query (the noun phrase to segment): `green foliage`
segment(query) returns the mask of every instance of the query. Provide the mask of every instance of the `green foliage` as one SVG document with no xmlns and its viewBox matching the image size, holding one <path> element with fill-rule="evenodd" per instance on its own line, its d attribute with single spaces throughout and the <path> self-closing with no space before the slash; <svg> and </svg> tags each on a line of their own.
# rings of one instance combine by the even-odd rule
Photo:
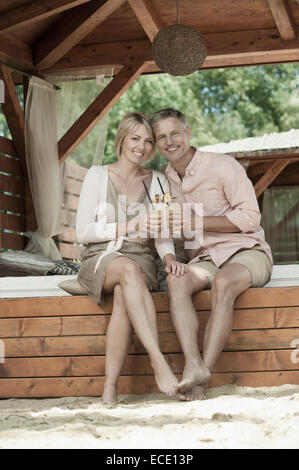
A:
<svg viewBox="0 0 299 470">
<path fill-rule="evenodd" d="M 155 111 L 167 107 L 179 108 L 187 117 L 191 129 L 192 145 L 201 146 L 275 132 L 280 132 L 299 127 L 299 93 L 295 91 L 295 79 L 299 82 L 299 69 L 297 64 L 278 64 L 280 65 L 257 66 L 208 70 L 201 70 L 186 77 L 176 77 L 165 74 L 145 75 L 138 78 L 127 91 L 110 110 L 108 132 L 103 164 L 115 161 L 114 138 L 120 120 L 127 112 L 134 111 L 144 112 L 151 116 Z M 70 158 L 82 166 L 89 167 L 92 163 L 97 144 L 98 126 L 84 140 Z M 82 113 L 99 93 L 99 89 L 94 89 L 86 80 L 83 92 L 77 98 L 76 118 Z M 166 163 L 158 153 L 154 160 L 148 165 L 152 168 L 158 169 Z M 9 132 L 5 124 L 4 116 L 0 113 L 0 134 L 9 136 Z"/>
<path fill-rule="evenodd" d="M 58 82 L 60 89 L 57 104 L 58 125 L 59 131 L 58 138 L 62 137 L 71 126 L 83 113 L 99 94 L 109 81 L 107 78 L 103 83 L 92 80 L 81 80 L 70 82 Z M 87 135 L 84 139 L 75 149 L 68 159 L 84 167 L 88 168 L 92 165 L 98 142 L 98 136 L 101 135 L 101 130 L 107 121 L 108 115 L 98 123 Z"/>
<path fill-rule="evenodd" d="M 2 112 L 0 114 L 0 135 L 7 138 L 11 138 L 11 135 L 7 126 L 5 117 L 4 116 Z"/>
<path fill-rule="evenodd" d="M 109 127 L 104 164 L 115 160 L 113 145 L 113 141 L 119 121 L 128 112 L 134 110 L 146 113 L 151 116 L 155 111 L 167 107 L 172 107 L 181 110 L 186 116 L 190 125 L 193 145 L 201 146 L 275 132 L 280 132 L 299 127 L 299 97 L 295 98 L 294 80 L 299 77 L 298 64 L 280 64 L 271 66 L 261 66 L 207 70 L 202 70 L 186 77 L 176 77 L 165 74 L 148 75 L 139 77 L 113 107 L 110 112 Z M 153 168 L 159 169 L 165 162 L 161 156 L 157 155 L 149 165 Z"/>
<path fill-rule="evenodd" d="M 0 112 L 0 136 L 6 137 L 7 138 L 12 139 L 12 137 L 6 122 L 3 112 Z M 23 108 L 23 101 L 24 103 L 23 96 L 23 89 L 22 85 L 16 85 L 16 91 L 21 105 Z"/>
</svg>

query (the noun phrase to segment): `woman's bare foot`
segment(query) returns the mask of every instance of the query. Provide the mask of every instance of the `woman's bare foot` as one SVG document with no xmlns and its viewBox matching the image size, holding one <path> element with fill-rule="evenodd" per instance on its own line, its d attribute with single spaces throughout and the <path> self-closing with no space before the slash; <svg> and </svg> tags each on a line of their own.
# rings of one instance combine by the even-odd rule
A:
<svg viewBox="0 0 299 470">
<path fill-rule="evenodd" d="M 164 358 L 163 358 L 157 362 L 151 360 L 151 363 L 155 373 L 155 378 L 158 386 L 160 390 L 164 393 L 169 396 L 175 396 L 177 393 L 178 385 L 178 381 L 172 371 L 170 367 Z"/>
<path fill-rule="evenodd" d="M 178 385 L 178 389 L 181 393 L 185 393 L 193 388 L 198 385 L 203 385 L 207 383 L 211 379 L 211 374 L 209 370 L 206 366 L 202 360 L 201 363 L 195 364 L 186 364 L 183 372 L 183 376 L 181 381 Z"/>
<path fill-rule="evenodd" d="M 198 385 L 194 387 L 190 390 L 184 394 L 180 395 L 179 398 L 182 401 L 188 401 L 201 400 L 205 400 L 206 398 L 206 393 L 208 386 L 207 384 L 203 386 L 198 386 Z"/>
<path fill-rule="evenodd" d="M 104 386 L 104 390 L 102 395 L 102 399 L 103 403 L 108 404 L 115 404 L 117 401 L 117 395 L 116 386 L 114 385 L 105 384 Z"/>
</svg>

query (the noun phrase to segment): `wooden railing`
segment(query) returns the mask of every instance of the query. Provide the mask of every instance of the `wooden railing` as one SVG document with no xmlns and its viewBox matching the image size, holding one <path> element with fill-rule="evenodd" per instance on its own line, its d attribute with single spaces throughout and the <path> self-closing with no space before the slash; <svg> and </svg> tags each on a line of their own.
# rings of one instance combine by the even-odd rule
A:
<svg viewBox="0 0 299 470">
<path fill-rule="evenodd" d="M 21 233 L 27 230 L 32 231 L 37 229 L 32 199 L 28 197 L 28 193 L 29 183 L 25 178 L 14 147 L 12 140 L 0 136 L 0 248 L 2 252 L 7 249 L 18 250 L 23 250 L 29 240 Z M 75 259 L 80 258 L 81 251 L 84 247 L 76 242 L 75 226 L 76 214 L 79 198 L 81 188 L 87 169 L 73 163 L 65 162 L 66 180 L 62 221 L 65 229 L 56 238 L 57 244 L 63 258 L 68 259 Z"/>
<path fill-rule="evenodd" d="M 26 218 L 25 205 L 26 183 L 12 140 L 0 136 L 0 212 L 1 216 L 0 239 L 0 245 L 1 251 L 8 249 L 22 250 L 25 246 L 26 238 L 20 233 L 26 231 Z"/>
<path fill-rule="evenodd" d="M 76 242 L 76 235 L 74 227 L 75 227 L 76 215 L 82 183 L 84 179 L 87 169 L 75 164 L 66 161 L 65 166 L 66 182 L 64 196 L 64 205 L 62 217 L 62 222 L 65 226 L 65 230 L 57 236 L 58 246 L 63 258 L 68 259 L 75 259 L 79 258 L 84 247 Z"/>
</svg>

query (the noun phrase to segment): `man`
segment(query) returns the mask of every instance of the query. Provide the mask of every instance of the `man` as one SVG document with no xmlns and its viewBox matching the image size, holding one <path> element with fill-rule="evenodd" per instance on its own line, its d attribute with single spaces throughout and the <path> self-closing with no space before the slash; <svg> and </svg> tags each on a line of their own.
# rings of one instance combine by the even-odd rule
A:
<svg viewBox="0 0 299 470">
<path fill-rule="evenodd" d="M 191 134 L 184 115 L 179 111 L 172 109 L 165 109 L 155 113 L 152 118 L 153 125 L 159 151 L 169 162 L 165 170 L 166 175 L 169 181 L 172 195 L 181 206 L 191 203 L 193 208 L 201 202 L 202 213 L 194 209 L 192 213 L 191 230 L 201 225 L 203 232 L 202 243 L 187 251 L 190 258 L 187 272 L 184 276 L 178 277 L 170 273 L 167 278 L 172 320 L 185 357 L 185 366 L 179 388 L 182 400 L 204 399 L 211 373 L 232 329 L 234 301 L 240 293 L 252 286 L 261 287 L 269 281 L 272 271 L 272 257 L 270 248 L 264 238 L 264 233 L 260 225 L 260 212 L 253 187 L 242 166 L 232 157 L 227 155 L 200 151 L 190 145 Z M 192 294 L 211 287 L 211 313 L 204 337 L 202 358 L 199 350 L 198 341 L 199 321 L 192 302 Z"/>
</svg>

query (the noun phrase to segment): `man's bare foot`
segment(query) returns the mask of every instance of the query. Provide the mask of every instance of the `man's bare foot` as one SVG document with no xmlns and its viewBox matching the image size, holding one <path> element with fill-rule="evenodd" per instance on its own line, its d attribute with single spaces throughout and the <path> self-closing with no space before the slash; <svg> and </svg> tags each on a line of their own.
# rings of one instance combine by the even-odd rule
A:
<svg viewBox="0 0 299 470">
<path fill-rule="evenodd" d="M 155 374 L 155 378 L 158 386 L 160 390 L 164 393 L 169 396 L 175 396 L 177 393 L 178 385 L 178 381 L 164 357 L 161 361 L 157 362 L 152 362 L 152 366 L 154 370 Z"/>
<path fill-rule="evenodd" d="M 206 392 L 208 387 L 207 384 L 203 386 L 196 386 L 194 387 L 190 390 L 186 392 L 186 393 L 179 396 L 179 400 L 184 401 L 204 400 L 206 399 Z"/>
<path fill-rule="evenodd" d="M 181 381 L 178 385 L 178 390 L 182 393 L 186 392 L 198 385 L 203 385 L 207 383 L 211 379 L 211 374 L 209 370 L 206 366 L 202 360 L 201 363 L 196 365 L 192 364 L 186 365 L 184 369 L 183 376 Z"/>
<path fill-rule="evenodd" d="M 104 385 L 104 390 L 102 396 L 102 402 L 106 404 L 114 404 L 118 401 L 117 400 L 116 386 L 110 385 Z"/>
</svg>

